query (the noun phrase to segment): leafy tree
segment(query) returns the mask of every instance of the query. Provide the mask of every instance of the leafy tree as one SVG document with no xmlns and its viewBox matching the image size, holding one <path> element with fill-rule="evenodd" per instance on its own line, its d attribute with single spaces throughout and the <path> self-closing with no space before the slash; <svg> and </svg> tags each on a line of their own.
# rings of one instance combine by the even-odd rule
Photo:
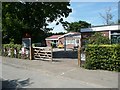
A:
<svg viewBox="0 0 120 90">
<path fill-rule="evenodd" d="M 85 21 L 80 21 L 76 22 L 72 22 L 72 23 L 67 22 L 63 22 L 63 26 L 67 32 L 72 32 L 70 31 L 75 32 L 80 32 L 80 29 L 83 28 L 87 28 L 91 26 L 91 24 L 90 24 Z"/>
<path fill-rule="evenodd" d="M 96 32 L 88 39 L 87 44 L 98 44 L 96 45 L 103 44 L 110 44 L 110 41 L 108 37 L 102 35 L 102 33 L 98 32 Z"/>
<path fill-rule="evenodd" d="M 3 36 L 3 43 L 7 43 L 10 42 L 11 39 L 14 39 L 14 42 L 17 43 L 21 43 L 21 40 L 23 36 L 25 33 L 29 33 L 31 36 L 33 40 L 33 42 L 37 42 L 39 41 L 45 37 L 45 32 L 46 34 L 52 28 L 47 28 L 48 24 L 54 21 L 54 20 L 58 20 L 58 22 L 62 22 L 63 21 L 63 17 L 68 17 L 69 13 L 72 11 L 69 6 L 70 6 L 70 3 L 68 2 L 23 2 L 25 3 L 17 2 L 3 2 L 2 5 L 2 14 L 3 14 L 2 18 Z M 39 40 L 38 39 L 39 37 Z"/>
</svg>

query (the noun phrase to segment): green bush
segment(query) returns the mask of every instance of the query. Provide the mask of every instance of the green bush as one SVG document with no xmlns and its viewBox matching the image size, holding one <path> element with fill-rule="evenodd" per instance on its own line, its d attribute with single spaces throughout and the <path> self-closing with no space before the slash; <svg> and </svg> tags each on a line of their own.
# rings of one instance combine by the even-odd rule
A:
<svg viewBox="0 0 120 90">
<path fill-rule="evenodd" d="M 85 68 L 90 69 L 100 69 L 105 70 L 116 71 L 120 71 L 120 45 L 88 45 L 86 49 L 86 62 L 84 66 Z"/>
<path fill-rule="evenodd" d="M 92 36 L 88 38 L 87 43 L 88 44 L 100 45 L 101 44 L 110 44 L 110 41 L 108 37 L 104 36 L 103 35 L 103 34 L 99 32 L 95 32 Z"/>
</svg>

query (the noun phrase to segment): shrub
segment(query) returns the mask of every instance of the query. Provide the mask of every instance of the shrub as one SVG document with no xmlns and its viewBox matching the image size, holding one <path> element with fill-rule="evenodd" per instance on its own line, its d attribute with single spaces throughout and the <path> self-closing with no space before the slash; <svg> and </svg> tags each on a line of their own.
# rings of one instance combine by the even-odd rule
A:
<svg viewBox="0 0 120 90">
<path fill-rule="evenodd" d="M 119 68 L 120 64 L 120 45 L 88 45 L 86 49 L 86 62 L 84 66 L 85 68 L 90 69 L 100 69 L 114 71 L 120 71 L 120 66 Z"/>
<path fill-rule="evenodd" d="M 110 44 L 110 41 L 108 37 L 101 35 L 103 34 L 99 32 L 95 32 L 87 41 L 88 44 L 92 44 L 96 45 L 97 43 L 97 45 L 102 44 Z"/>
</svg>

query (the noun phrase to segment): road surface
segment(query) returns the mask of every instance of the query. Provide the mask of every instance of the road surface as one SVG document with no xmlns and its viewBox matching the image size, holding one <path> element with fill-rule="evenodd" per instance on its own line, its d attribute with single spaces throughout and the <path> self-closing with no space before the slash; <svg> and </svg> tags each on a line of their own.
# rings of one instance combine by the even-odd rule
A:
<svg viewBox="0 0 120 90">
<path fill-rule="evenodd" d="M 3 60 L 0 60 L 0 61 L 4 62 L 2 64 L 2 76 L 1 74 L 2 79 L 6 80 L 6 82 L 14 83 L 7 86 L 11 87 L 15 86 L 13 85 L 17 80 L 17 85 L 18 83 L 20 87 L 25 88 L 101 88 L 112 87 L 117 88 L 118 84 L 117 78 L 118 74 L 113 72 L 103 71 L 90 71 L 82 69 L 80 69 L 76 67 L 72 64 L 70 66 L 70 63 L 66 62 L 59 62 L 53 63 L 42 61 L 36 61 L 24 60 L 7 58 L 3 58 Z"/>
</svg>

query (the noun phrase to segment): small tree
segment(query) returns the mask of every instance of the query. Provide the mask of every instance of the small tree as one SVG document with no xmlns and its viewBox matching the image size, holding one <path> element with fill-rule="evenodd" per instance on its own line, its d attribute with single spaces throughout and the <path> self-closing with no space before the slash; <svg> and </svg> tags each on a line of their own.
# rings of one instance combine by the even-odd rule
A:
<svg viewBox="0 0 120 90">
<path fill-rule="evenodd" d="M 87 44 L 98 44 L 96 45 L 103 44 L 110 44 L 110 41 L 108 37 L 102 35 L 102 33 L 98 32 L 95 33 L 88 39 Z"/>
</svg>

